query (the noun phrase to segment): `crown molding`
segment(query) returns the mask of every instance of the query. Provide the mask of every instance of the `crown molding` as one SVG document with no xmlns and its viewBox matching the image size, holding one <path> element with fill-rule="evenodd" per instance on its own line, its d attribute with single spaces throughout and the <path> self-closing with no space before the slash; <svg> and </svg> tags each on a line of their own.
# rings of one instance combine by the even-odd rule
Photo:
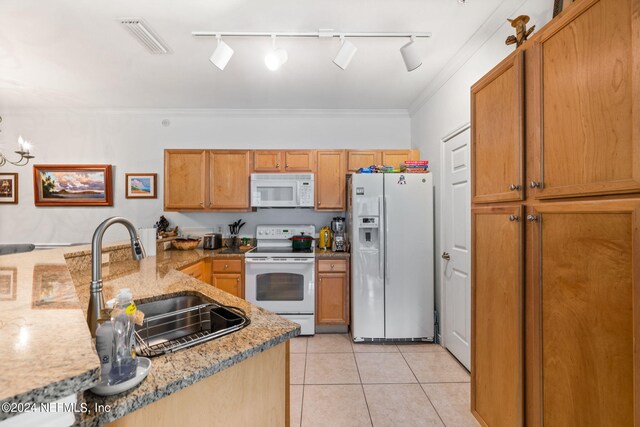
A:
<svg viewBox="0 0 640 427">
<path fill-rule="evenodd" d="M 335 118 L 347 117 L 374 118 L 385 117 L 410 118 L 408 109 L 244 109 L 186 108 L 89 108 L 67 107 L 35 107 L 31 108 L 20 107 L 18 108 L 5 108 L 0 110 L 0 115 L 7 116 L 14 116 L 40 114 L 71 114 L 138 115 L 168 116 L 199 117 L 209 117 L 213 116 L 222 117 L 304 117 Z"/>
<path fill-rule="evenodd" d="M 504 0 L 466 42 L 436 76 L 416 98 L 409 106 L 408 111 L 411 116 L 415 115 L 473 56 L 506 22 L 506 17 L 512 16 L 515 12 L 525 4 L 528 0 Z"/>
</svg>

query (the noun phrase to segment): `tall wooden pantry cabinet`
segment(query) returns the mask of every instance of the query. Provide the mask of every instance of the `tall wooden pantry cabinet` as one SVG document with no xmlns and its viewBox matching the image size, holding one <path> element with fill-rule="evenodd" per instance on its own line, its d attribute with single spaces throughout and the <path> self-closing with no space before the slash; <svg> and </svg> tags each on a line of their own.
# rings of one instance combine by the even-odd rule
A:
<svg viewBox="0 0 640 427">
<path fill-rule="evenodd" d="M 577 0 L 472 87 L 472 413 L 484 426 L 640 426 L 640 0 Z"/>
</svg>

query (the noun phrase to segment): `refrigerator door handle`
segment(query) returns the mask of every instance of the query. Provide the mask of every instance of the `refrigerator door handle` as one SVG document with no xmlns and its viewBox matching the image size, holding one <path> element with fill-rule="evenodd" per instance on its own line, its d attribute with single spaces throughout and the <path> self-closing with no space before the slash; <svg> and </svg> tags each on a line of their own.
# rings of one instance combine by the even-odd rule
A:
<svg viewBox="0 0 640 427">
<path fill-rule="evenodd" d="M 388 233 L 387 209 L 387 199 L 386 194 L 383 198 L 383 207 L 384 217 L 382 222 L 384 239 L 386 246 L 386 240 Z M 388 262 L 386 252 L 386 247 L 385 245 L 384 258 L 384 274 L 385 286 L 389 286 L 389 282 L 388 271 L 389 273 Z"/>
<path fill-rule="evenodd" d="M 383 281 L 385 278 L 385 268 L 386 264 L 385 247 L 385 234 L 382 225 L 385 221 L 384 210 L 384 201 L 383 196 L 378 196 L 379 210 L 380 219 L 379 230 L 379 246 L 378 250 L 379 256 L 379 276 Z"/>
</svg>

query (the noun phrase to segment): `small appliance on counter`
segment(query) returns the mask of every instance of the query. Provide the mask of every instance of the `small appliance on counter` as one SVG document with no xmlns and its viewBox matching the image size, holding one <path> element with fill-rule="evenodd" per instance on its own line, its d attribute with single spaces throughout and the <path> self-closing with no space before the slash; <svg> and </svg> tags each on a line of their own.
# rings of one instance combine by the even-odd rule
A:
<svg viewBox="0 0 640 427">
<path fill-rule="evenodd" d="M 346 226 L 345 217 L 334 217 L 331 223 L 331 228 L 333 232 L 333 241 L 331 247 L 334 252 L 342 252 L 346 251 Z"/>
<path fill-rule="evenodd" d="M 218 249 L 222 247 L 222 233 L 210 233 L 203 236 L 203 249 L 211 250 Z"/>
<path fill-rule="evenodd" d="M 319 242 L 318 247 L 321 249 L 325 250 L 331 248 L 331 232 L 328 226 L 323 226 L 325 227 L 322 227 L 319 233 Z"/>
</svg>

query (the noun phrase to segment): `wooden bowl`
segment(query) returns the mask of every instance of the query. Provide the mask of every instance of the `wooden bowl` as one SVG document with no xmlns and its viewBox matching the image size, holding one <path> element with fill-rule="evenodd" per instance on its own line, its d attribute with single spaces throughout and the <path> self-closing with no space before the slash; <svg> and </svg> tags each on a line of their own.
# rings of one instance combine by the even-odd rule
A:
<svg viewBox="0 0 640 427">
<path fill-rule="evenodd" d="M 201 239 L 177 239 L 171 241 L 173 247 L 180 250 L 190 250 L 195 249 L 198 245 L 200 243 Z"/>
</svg>

